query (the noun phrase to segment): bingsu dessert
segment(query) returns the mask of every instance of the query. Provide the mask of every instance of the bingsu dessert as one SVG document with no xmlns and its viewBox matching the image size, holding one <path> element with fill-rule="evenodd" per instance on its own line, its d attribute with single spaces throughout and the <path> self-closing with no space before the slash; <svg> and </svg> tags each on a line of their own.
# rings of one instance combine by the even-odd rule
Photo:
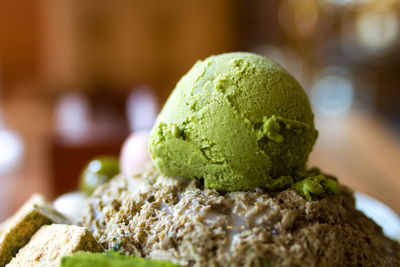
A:
<svg viewBox="0 0 400 267">
<path fill-rule="evenodd" d="M 400 245 L 384 236 L 380 227 L 355 208 L 354 199 L 351 191 L 337 182 L 336 178 L 324 174 L 318 169 L 306 169 L 306 162 L 318 135 L 314 125 L 314 118 L 307 96 L 293 77 L 275 62 L 251 53 L 229 53 L 210 57 L 196 63 L 188 73 L 182 77 L 160 113 L 149 138 L 149 149 L 153 162 L 135 172 L 127 171 L 98 187 L 90 198 L 87 213 L 81 220 L 81 224 L 89 229 L 97 241 L 104 247 L 110 249 L 117 247 L 119 252 L 157 260 L 165 260 L 184 266 L 396 266 L 400 257 Z M 124 152 L 121 161 L 124 169 L 128 170 L 130 160 L 134 166 L 143 155 Z"/>
</svg>

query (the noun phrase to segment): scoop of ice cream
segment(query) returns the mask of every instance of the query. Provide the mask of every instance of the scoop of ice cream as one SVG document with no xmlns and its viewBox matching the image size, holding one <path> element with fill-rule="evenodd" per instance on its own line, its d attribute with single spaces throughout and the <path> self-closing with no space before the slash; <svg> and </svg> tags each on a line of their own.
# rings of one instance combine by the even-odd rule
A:
<svg viewBox="0 0 400 267">
<path fill-rule="evenodd" d="M 296 80 L 278 64 L 261 56 L 250 53 L 229 53 L 210 57 L 195 64 L 192 68 L 178 83 L 159 115 L 151 134 L 149 148 L 155 165 L 160 172 L 165 175 L 189 178 L 203 178 L 206 186 L 222 191 L 250 190 L 257 187 L 262 187 L 272 190 L 284 188 L 295 182 L 294 173 L 305 170 L 305 164 L 317 137 L 317 132 L 314 126 L 314 117 L 307 96 Z"/>
</svg>

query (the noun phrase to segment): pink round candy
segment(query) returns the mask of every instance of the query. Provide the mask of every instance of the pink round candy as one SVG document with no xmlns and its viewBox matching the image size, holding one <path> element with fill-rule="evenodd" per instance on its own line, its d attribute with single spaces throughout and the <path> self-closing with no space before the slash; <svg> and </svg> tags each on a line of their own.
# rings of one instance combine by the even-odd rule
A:
<svg viewBox="0 0 400 267">
<path fill-rule="evenodd" d="M 127 138 L 122 147 L 120 158 L 120 165 L 122 174 L 127 177 L 131 176 L 145 166 L 151 163 L 151 157 L 148 150 L 149 136 L 149 131 L 139 131 L 133 133 Z"/>
</svg>

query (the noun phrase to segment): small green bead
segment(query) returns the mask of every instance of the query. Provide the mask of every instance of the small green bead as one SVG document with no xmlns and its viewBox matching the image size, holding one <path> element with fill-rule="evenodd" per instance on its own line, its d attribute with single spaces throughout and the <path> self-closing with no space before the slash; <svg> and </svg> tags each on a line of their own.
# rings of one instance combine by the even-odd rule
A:
<svg viewBox="0 0 400 267">
<path fill-rule="evenodd" d="M 82 172 L 80 179 L 80 190 L 87 195 L 91 195 L 94 191 L 99 185 L 107 182 L 116 175 L 120 172 L 119 163 L 118 158 L 113 156 L 101 156 L 94 159 L 88 163 Z"/>
</svg>

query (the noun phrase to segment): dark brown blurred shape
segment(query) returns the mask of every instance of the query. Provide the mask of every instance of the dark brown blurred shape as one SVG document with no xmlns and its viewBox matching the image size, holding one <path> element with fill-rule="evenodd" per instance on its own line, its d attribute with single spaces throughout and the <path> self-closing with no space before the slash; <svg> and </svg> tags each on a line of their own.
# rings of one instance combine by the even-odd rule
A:
<svg viewBox="0 0 400 267">
<path fill-rule="evenodd" d="M 196 60 L 215 54 L 236 49 L 234 15 L 235 9 L 228 0 L 220 0 L 186 1 L 182 0 L 166 1 L 106 1 L 65 1 L 42 1 L 43 35 L 42 64 L 41 72 L 44 83 L 62 90 L 63 85 L 79 88 L 90 94 L 94 94 L 99 87 L 116 93 L 125 94 L 134 84 L 141 83 L 147 84 L 156 89 L 160 102 L 163 103 L 179 78 Z"/>
<path fill-rule="evenodd" d="M 31 82 L 37 80 L 40 72 L 39 67 L 40 56 L 38 52 L 39 50 L 39 8 L 38 1 L 30 1 L 18 0 L 14 1 L 0 0 L 0 89 L 3 85 L 6 96 L 12 92 L 12 88 L 17 84 Z"/>
<path fill-rule="evenodd" d="M 50 154 L 51 177 L 53 177 L 51 185 L 53 196 L 57 196 L 72 191 L 76 191 L 78 188 L 78 182 L 81 172 L 88 162 L 99 155 L 110 155 L 118 157 L 125 136 L 119 136 L 112 138 L 92 140 L 93 141 L 79 144 L 66 143 L 56 138 L 53 139 L 51 143 Z"/>
<path fill-rule="evenodd" d="M 92 96 L 100 89 L 125 96 L 132 86 L 139 83 L 147 84 L 156 89 L 160 104 L 163 103 L 179 78 L 197 60 L 210 55 L 237 49 L 236 30 L 236 10 L 231 1 L 225 0 L 186 1 L 182 0 L 164 1 L 84 1 L 19 0 L 15 1 L 0 0 L 0 63 L 6 97 L 13 92 L 20 83 L 27 81 L 36 84 L 36 91 L 55 97 L 62 92 L 74 89 L 81 90 Z"/>
</svg>

